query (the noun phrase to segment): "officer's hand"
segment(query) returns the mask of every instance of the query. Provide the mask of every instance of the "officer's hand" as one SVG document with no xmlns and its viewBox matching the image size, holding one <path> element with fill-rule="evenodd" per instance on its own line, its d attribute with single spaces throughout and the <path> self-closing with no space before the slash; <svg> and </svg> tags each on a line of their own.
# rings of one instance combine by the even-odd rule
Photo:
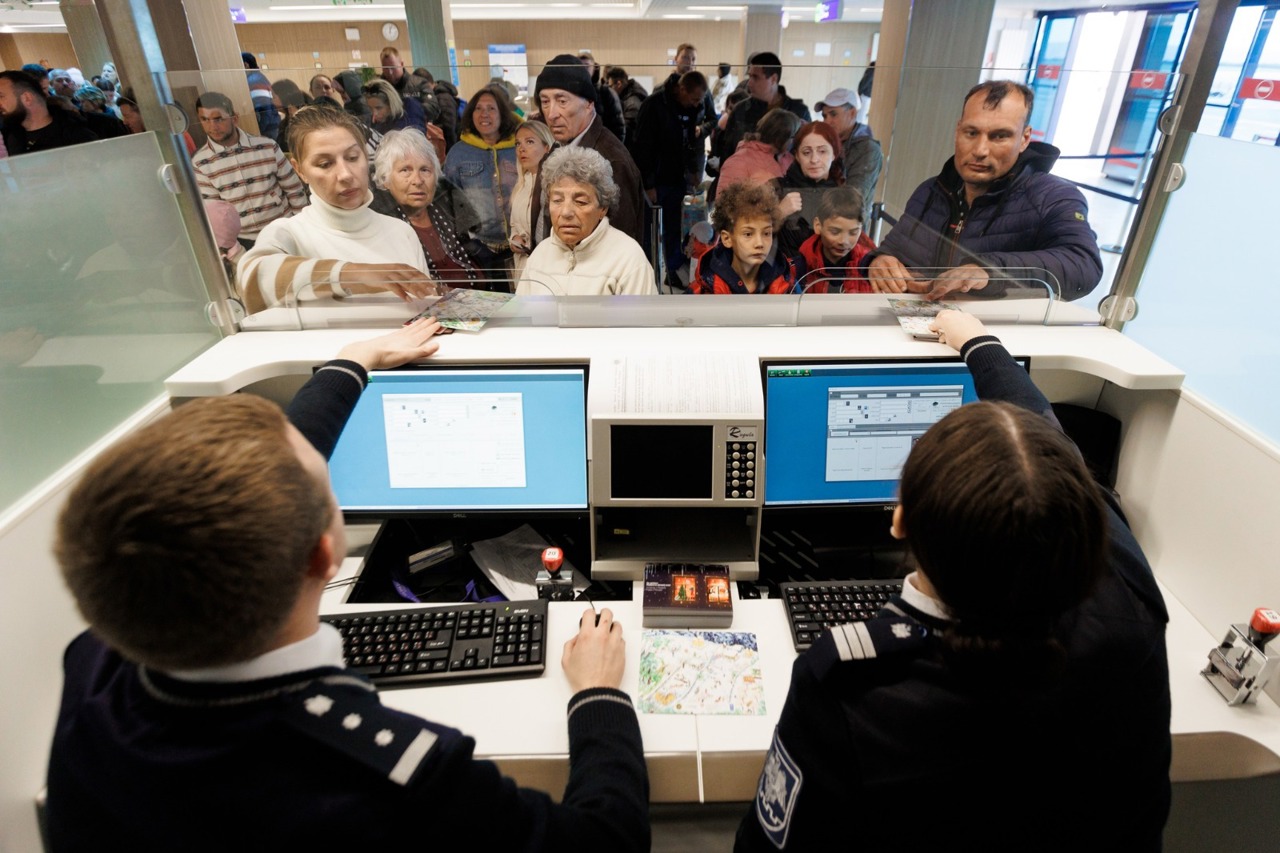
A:
<svg viewBox="0 0 1280 853">
<path fill-rule="evenodd" d="M 895 257 L 888 255 L 879 255 L 868 265 L 868 280 L 874 293 L 903 293 L 916 282 L 914 275 Z"/>
<path fill-rule="evenodd" d="M 977 317 L 965 312 L 953 310 L 944 310 L 939 312 L 929 325 L 930 329 L 939 333 L 939 342 L 951 347 L 959 352 L 966 343 L 973 338 L 988 334 L 987 329 Z"/>
<path fill-rule="evenodd" d="M 440 344 L 432 338 L 444 330 L 435 318 L 420 318 L 391 333 L 345 346 L 338 354 L 339 358 L 354 361 L 364 366 L 366 370 L 389 369 L 430 356 L 438 350 Z"/>
<path fill-rule="evenodd" d="M 946 271 L 934 279 L 931 287 L 926 294 L 926 299 L 933 300 L 940 300 L 950 293 L 959 292 L 967 292 L 984 289 L 988 282 L 989 276 L 986 270 L 976 264 L 967 264 Z"/>
<path fill-rule="evenodd" d="M 563 669 L 574 693 L 594 687 L 618 688 L 621 684 L 624 665 L 624 642 L 622 638 L 622 626 L 613 620 L 611 609 L 603 608 L 599 614 L 598 625 L 594 610 L 588 608 L 582 617 L 580 631 L 565 644 L 562 660 Z"/>
</svg>

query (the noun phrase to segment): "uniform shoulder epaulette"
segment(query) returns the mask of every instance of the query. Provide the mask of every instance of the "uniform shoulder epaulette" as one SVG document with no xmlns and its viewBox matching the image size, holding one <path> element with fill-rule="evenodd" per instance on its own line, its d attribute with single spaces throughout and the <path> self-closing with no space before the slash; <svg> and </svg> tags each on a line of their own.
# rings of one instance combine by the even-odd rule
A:
<svg viewBox="0 0 1280 853">
<path fill-rule="evenodd" d="M 836 653 L 841 662 L 864 661 L 892 656 L 913 651 L 923 645 L 929 631 L 924 625 L 910 618 L 881 616 L 870 620 L 842 625 L 831 629 L 831 636 Z"/>
<path fill-rule="evenodd" d="M 408 784 L 436 746 L 439 736 L 425 727 L 421 721 L 405 717 L 381 705 L 374 693 L 354 693 L 348 685 L 319 680 L 300 692 L 289 702 L 285 721 L 294 729 L 351 758 L 401 786 Z"/>
</svg>

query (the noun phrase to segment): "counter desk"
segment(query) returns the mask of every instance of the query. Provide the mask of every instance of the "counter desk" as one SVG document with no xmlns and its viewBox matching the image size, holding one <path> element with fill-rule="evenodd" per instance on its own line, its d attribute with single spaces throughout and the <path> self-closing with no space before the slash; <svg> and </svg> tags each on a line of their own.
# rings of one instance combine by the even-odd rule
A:
<svg viewBox="0 0 1280 853">
<path fill-rule="evenodd" d="M 762 358 L 952 356 L 949 347 L 910 339 L 897 327 L 880 326 L 632 328 L 489 327 L 479 333 L 443 336 L 436 362 L 579 362 L 635 353 L 667 353 L 695 361 L 699 352 L 750 352 Z M 640 715 L 654 802 L 710 802 L 752 799 L 761 764 L 786 695 L 795 653 L 780 600 L 736 600 L 732 629 L 758 635 L 767 714 L 758 717 Z M 523 783 L 559 792 L 567 776 L 567 737 L 564 714 L 571 693 L 559 667 L 559 655 L 586 604 L 553 602 L 549 608 L 546 672 L 541 677 L 381 691 L 386 704 L 459 728 L 477 739 L 477 755 L 493 759 Z M 1171 617 L 1168 640 L 1172 684 L 1175 781 L 1240 778 L 1280 772 L 1280 708 L 1265 694 L 1256 705 L 1230 708 L 1199 674 L 1209 649 L 1221 639 L 1202 626 L 1187 607 L 1165 591 Z M 1100 326 L 991 326 L 1012 353 L 1031 357 L 1032 375 L 1053 400 L 1089 396 L 1106 383 L 1132 394 L 1178 390 L 1183 373 L 1122 335 Z M 370 336 L 370 328 L 246 332 L 225 339 L 172 376 L 166 386 L 172 398 L 227 394 L 264 381 L 291 375 L 299 385 L 312 367 L 332 357 L 344 343 Z M 627 633 L 627 659 L 623 688 L 634 694 L 638 686 L 641 622 L 638 601 L 608 602 Z M 328 614 L 379 606 L 345 602 L 348 588 L 340 585 L 327 593 L 321 608 Z M 348 557 L 341 574 L 352 579 L 361 569 L 361 558 Z"/>
</svg>

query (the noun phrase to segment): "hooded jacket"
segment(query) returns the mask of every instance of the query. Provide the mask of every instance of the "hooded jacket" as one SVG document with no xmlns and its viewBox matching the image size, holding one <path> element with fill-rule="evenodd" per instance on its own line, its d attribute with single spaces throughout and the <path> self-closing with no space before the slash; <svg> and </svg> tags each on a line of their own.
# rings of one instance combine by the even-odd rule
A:
<svg viewBox="0 0 1280 853">
<path fill-rule="evenodd" d="M 443 165 L 444 175 L 454 184 L 463 189 L 472 205 L 480 216 L 482 225 L 479 236 L 494 251 L 504 251 L 509 240 L 507 224 L 510 212 L 510 201 L 518 176 L 514 136 L 503 139 L 494 144 L 487 143 L 482 137 L 465 131 L 458 143 L 451 148 Z"/>
<path fill-rule="evenodd" d="M 880 245 L 880 249 L 863 260 L 863 271 L 880 254 L 893 256 L 910 268 L 939 268 L 974 263 L 993 271 L 1013 267 L 1010 278 L 1036 277 L 1033 270 L 1047 270 L 1049 282 L 1057 285 L 1061 299 L 1074 300 L 1091 293 L 1101 279 L 1102 265 L 1096 235 L 1087 222 L 1087 205 L 1082 194 L 1069 182 L 1048 173 L 1061 152 L 1047 143 L 1031 142 L 1010 171 L 970 205 L 965 202 L 964 185 L 951 157 L 947 160 L 940 175 L 921 184 L 911 196 L 902 218 Z M 1009 285 L 994 279 L 981 293 L 985 295 L 998 295 Z"/>
</svg>

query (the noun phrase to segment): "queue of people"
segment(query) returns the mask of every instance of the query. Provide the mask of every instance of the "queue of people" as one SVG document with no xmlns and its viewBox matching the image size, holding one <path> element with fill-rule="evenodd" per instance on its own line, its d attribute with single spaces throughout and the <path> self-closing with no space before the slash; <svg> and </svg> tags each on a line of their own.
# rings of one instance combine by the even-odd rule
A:
<svg viewBox="0 0 1280 853">
<path fill-rule="evenodd" d="M 402 237 L 365 233 L 353 257 L 335 256 L 349 242 L 311 243 L 336 263 L 387 263 L 415 268 L 422 279 L 406 290 L 401 277 L 365 277 L 351 293 L 382 288 L 406 296 L 432 290 L 427 281 L 528 293 L 519 286 L 542 242 L 579 256 L 574 228 L 590 226 L 580 237 L 586 250 L 615 230 L 639 250 L 622 252 L 630 275 L 640 272 L 633 259 L 644 258 L 652 282 L 665 267 L 667 290 L 694 293 L 921 293 L 934 300 L 958 292 L 998 296 L 1019 277 L 1044 277 L 1068 300 L 1089 294 L 1101 277 L 1100 255 L 1080 192 L 1050 172 L 1058 150 L 1030 139 L 1031 89 L 1006 80 L 977 85 L 964 101 L 952 159 L 911 197 L 902 220 L 877 248 L 867 235 L 872 197 L 883 165 L 880 145 L 858 119 L 863 97 L 851 88 L 834 88 L 817 106 L 823 120 L 812 122 L 808 106 L 785 92 L 782 63 L 772 52 L 752 55 L 739 88 L 744 96 L 718 116 L 712 90 L 733 104 L 724 69 L 712 82 L 696 70 L 697 48 L 681 44 L 672 74 L 650 95 L 619 68 L 602 69 L 589 54 L 556 56 L 539 73 L 529 113 L 521 114 L 502 81 L 492 81 L 460 106 L 454 88 L 436 83 L 425 69 L 409 70 L 393 47 L 382 52 L 382 76 L 363 81 L 354 70 L 312 76 L 305 91 L 282 79 L 271 90 L 285 113 L 280 137 L 245 132 L 230 97 L 206 91 L 196 105 L 206 144 L 189 150 L 204 199 L 229 202 L 241 215 L 238 241 L 249 253 L 237 263 L 236 285 L 250 311 L 278 304 L 299 289 L 342 297 L 344 281 L 320 281 L 315 265 L 266 265 L 254 245 L 268 224 L 332 203 L 313 183 L 299 180 L 306 155 L 293 150 L 293 122 L 310 109 L 344 114 L 361 141 L 366 169 L 375 169 L 379 144 L 389 133 L 413 132 L 423 136 L 435 157 L 413 154 L 415 181 L 394 181 L 394 163 L 355 196 L 376 190 L 371 210 L 409 223 L 425 256 L 408 258 Z M 0 72 L 0 105 L 9 155 L 90 140 L 92 119 L 115 121 L 125 132 L 142 130 L 141 116 L 129 92 L 114 96 L 115 81 L 80 88 L 57 68 L 44 85 L 25 72 Z M 591 149 L 608 163 L 607 175 L 592 166 L 591 199 L 577 225 L 555 210 L 543 173 L 553 152 L 565 148 Z M 716 175 L 707 194 L 715 250 L 686 257 L 690 198 L 697 198 L 708 170 Z M 543 286 L 562 294 L 654 292 L 577 269 L 571 286 Z M 772 221 L 735 237 L 741 211 L 774 198 Z M 258 113 L 263 73 L 245 58 Z M 301 244 L 275 246 L 287 256 L 309 257 Z M 746 207 L 737 186 L 763 188 Z M 762 260 L 755 245 L 761 233 L 769 237 Z M 76 96 L 83 114 L 62 104 Z M 406 160 L 410 148 L 396 144 L 396 156 Z M 539 274 L 555 276 L 551 267 L 533 265 Z M 649 232 L 660 218 L 662 240 Z"/>
</svg>

